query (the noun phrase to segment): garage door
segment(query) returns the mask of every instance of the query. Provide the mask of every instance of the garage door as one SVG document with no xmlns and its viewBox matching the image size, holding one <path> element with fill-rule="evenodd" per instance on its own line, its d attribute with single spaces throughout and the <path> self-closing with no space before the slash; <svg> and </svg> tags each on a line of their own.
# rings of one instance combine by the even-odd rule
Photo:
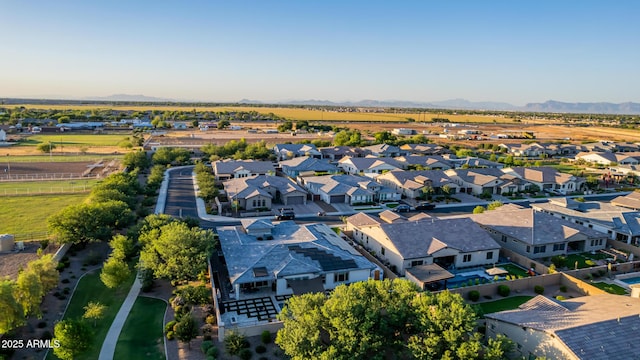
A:
<svg viewBox="0 0 640 360">
<path fill-rule="evenodd" d="M 304 204 L 305 196 L 289 196 L 291 197 L 287 197 L 287 205 L 299 205 Z"/>
<path fill-rule="evenodd" d="M 345 201 L 345 196 L 343 195 L 332 195 L 330 198 L 330 203 L 344 203 Z"/>
</svg>

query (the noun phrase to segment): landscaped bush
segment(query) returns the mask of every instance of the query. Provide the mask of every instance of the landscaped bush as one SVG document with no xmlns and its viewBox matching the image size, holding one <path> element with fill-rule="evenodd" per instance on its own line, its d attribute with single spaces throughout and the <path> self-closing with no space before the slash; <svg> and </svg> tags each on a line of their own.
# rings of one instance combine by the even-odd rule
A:
<svg viewBox="0 0 640 360">
<path fill-rule="evenodd" d="M 250 349 L 246 348 L 243 348 L 238 355 L 242 360 L 250 360 L 253 355 L 252 351 Z"/>
<path fill-rule="evenodd" d="M 169 340 L 173 340 L 174 338 L 174 331 L 172 330 L 170 331 L 168 331 L 166 335 L 168 341 Z"/>
<path fill-rule="evenodd" d="M 165 326 L 165 332 L 168 333 L 168 332 L 173 330 L 174 327 L 177 322 L 176 320 L 171 320 L 173 321 L 169 321 Z"/>
<path fill-rule="evenodd" d="M 218 354 L 218 348 L 214 346 L 211 346 L 211 347 L 207 349 L 206 355 L 209 356 L 214 357 L 212 358 L 217 358 Z"/>
<path fill-rule="evenodd" d="M 540 285 L 535 285 L 534 287 L 534 291 L 536 294 L 540 294 L 540 295 L 544 293 L 544 287 Z"/>
<path fill-rule="evenodd" d="M 566 266 L 566 261 L 567 261 L 566 257 L 559 255 L 558 256 L 554 256 L 551 258 L 551 262 L 558 268 L 561 268 Z"/>
<path fill-rule="evenodd" d="M 562 300 L 560 301 L 567 299 L 564 297 L 565 296 L 560 295 L 556 296 L 557 301 L 558 300 Z"/>
<path fill-rule="evenodd" d="M 203 341 L 201 345 L 201 349 L 204 354 L 208 353 L 207 352 L 207 350 L 213 346 L 213 342 L 211 341 Z"/>
<path fill-rule="evenodd" d="M 601 277 L 605 275 L 606 273 L 606 271 L 601 269 L 602 270 L 598 270 L 599 277 L 600 275 Z"/>
<path fill-rule="evenodd" d="M 563 285 L 562 284 L 559 288 L 560 291 L 563 292 L 567 292 L 567 286 Z"/>
<path fill-rule="evenodd" d="M 214 315 L 208 315 L 205 320 L 206 323 L 211 325 L 215 325 L 216 323 L 216 316 Z"/>
<path fill-rule="evenodd" d="M 255 352 L 259 354 L 265 353 L 267 349 L 266 348 L 265 346 L 260 344 L 256 346 Z"/>
<path fill-rule="evenodd" d="M 267 330 L 266 330 L 261 333 L 261 340 L 263 344 L 267 344 L 271 343 L 272 339 L 272 337 L 271 333 Z"/>
<path fill-rule="evenodd" d="M 589 266 L 595 266 L 596 264 L 593 260 L 589 259 L 587 259 L 586 261 L 585 259 L 585 264 Z"/>
<path fill-rule="evenodd" d="M 497 290 L 499 295 L 505 297 L 509 296 L 510 292 L 510 290 L 509 286 L 505 285 L 499 285 Z"/>
<path fill-rule="evenodd" d="M 468 299 L 475 302 L 479 300 L 480 295 L 479 291 L 475 290 L 473 290 L 468 293 Z"/>
</svg>

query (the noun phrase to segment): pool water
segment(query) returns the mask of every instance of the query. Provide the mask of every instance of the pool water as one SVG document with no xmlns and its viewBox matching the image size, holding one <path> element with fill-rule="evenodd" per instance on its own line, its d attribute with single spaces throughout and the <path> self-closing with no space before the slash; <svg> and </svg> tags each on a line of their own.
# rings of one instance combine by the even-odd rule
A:
<svg viewBox="0 0 640 360">
<path fill-rule="evenodd" d="M 640 277 L 631 277 L 633 278 L 619 279 L 619 280 L 627 284 L 631 285 L 636 284 L 640 284 Z"/>
<path fill-rule="evenodd" d="M 449 288 L 453 288 L 460 287 L 458 286 L 464 282 L 465 286 L 469 285 L 469 280 L 473 281 L 473 285 L 477 284 L 476 283 L 476 279 L 480 279 L 480 284 L 491 282 L 490 280 L 489 280 L 485 277 L 477 275 L 465 276 L 456 275 L 456 277 L 447 281 L 447 287 Z"/>
</svg>

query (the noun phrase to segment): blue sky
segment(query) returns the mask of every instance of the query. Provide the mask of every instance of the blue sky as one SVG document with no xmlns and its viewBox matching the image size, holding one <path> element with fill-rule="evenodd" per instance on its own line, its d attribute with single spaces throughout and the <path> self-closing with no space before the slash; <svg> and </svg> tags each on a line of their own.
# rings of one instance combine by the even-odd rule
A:
<svg viewBox="0 0 640 360">
<path fill-rule="evenodd" d="M 432 101 L 460 98 L 476 101 L 503 101 L 518 105 L 549 100 L 577 102 L 640 102 L 640 2 L 632 1 L 276 1 L 28 1 L 0 0 L 2 44 L 0 50 L 0 97 L 41 97 L 72 98 L 118 94 L 135 94 L 185 100 L 214 101 L 312 99 L 340 101 L 362 99 Z"/>
</svg>

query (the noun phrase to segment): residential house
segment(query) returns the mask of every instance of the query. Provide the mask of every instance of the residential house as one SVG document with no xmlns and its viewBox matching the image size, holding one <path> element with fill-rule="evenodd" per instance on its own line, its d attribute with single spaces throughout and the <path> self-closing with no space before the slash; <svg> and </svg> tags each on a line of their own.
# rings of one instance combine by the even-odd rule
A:
<svg viewBox="0 0 640 360">
<path fill-rule="evenodd" d="M 274 176 L 259 175 L 257 176 L 247 177 L 231 179 L 223 183 L 224 189 L 230 201 L 238 201 L 239 207 L 245 210 L 253 210 L 263 208 L 271 208 L 273 204 L 294 205 L 306 204 L 307 194 L 305 190 L 287 178 Z"/>
<path fill-rule="evenodd" d="M 640 192 L 634 191 L 624 196 L 619 196 L 611 200 L 611 204 L 617 206 L 635 210 L 638 211 L 640 210 Z"/>
<path fill-rule="evenodd" d="M 366 156 L 368 157 L 360 158 L 346 157 L 340 160 L 337 166 L 347 174 L 362 175 L 376 178 L 375 177 L 385 172 L 395 170 L 400 170 L 403 166 L 392 158 L 379 158 L 372 156 Z"/>
<path fill-rule="evenodd" d="M 225 160 L 221 161 L 216 161 L 212 163 L 213 172 L 217 181 L 225 181 L 234 178 L 238 178 L 262 175 L 275 175 L 275 167 L 273 163 L 269 161 L 239 160 Z"/>
<path fill-rule="evenodd" d="M 614 200 L 610 203 L 592 201 L 586 202 L 578 202 L 569 198 L 561 198 L 551 199 L 545 203 L 532 203 L 531 205 L 534 210 L 544 212 L 552 215 L 601 232 L 607 235 L 608 238 L 631 244 L 638 245 L 640 238 L 640 214 L 639 209 L 632 210 L 625 207 L 616 206 L 621 202 L 625 202 L 634 206 L 640 206 L 638 202 L 638 196 L 634 195 L 635 199 L 619 197 L 619 201 Z"/>
<path fill-rule="evenodd" d="M 353 238 L 369 251 L 384 261 L 400 275 L 404 275 L 407 270 L 417 266 L 432 264 L 436 264 L 445 269 L 472 267 L 490 265 L 497 262 L 500 245 L 485 231 L 472 221 L 464 218 L 454 219 L 444 219 L 428 218 L 415 221 L 395 221 L 391 223 L 386 223 L 367 214 L 360 213 L 346 219 L 346 230 L 352 232 Z"/>
<path fill-rule="evenodd" d="M 386 201 L 397 201 L 401 199 L 400 193 L 375 181 L 368 177 L 353 175 L 327 175 L 323 176 L 310 176 L 300 179 L 301 183 L 313 196 L 315 200 L 321 200 L 329 204 L 342 203 L 346 203 L 352 205 L 362 203 L 368 203 Z"/>
<path fill-rule="evenodd" d="M 617 148 L 615 143 L 610 141 L 599 141 L 597 142 L 584 144 L 585 151 L 596 152 L 616 152 Z"/>
<path fill-rule="evenodd" d="M 502 163 L 492 161 L 481 158 L 473 157 L 469 157 L 458 159 L 460 158 L 451 158 L 451 156 L 448 160 L 453 166 L 455 168 L 495 168 L 500 169 L 504 167 L 504 164 Z"/>
<path fill-rule="evenodd" d="M 484 193 L 493 194 L 499 194 L 512 193 L 526 190 L 529 184 L 516 176 L 503 172 L 503 169 L 489 168 L 479 168 L 475 169 L 454 169 L 445 171 L 445 174 L 455 182 L 459 187 L 461 192 L 479 195 Z"/>
<path fill-rule="evenodd" d="M 412 169 L 427 170 L 431 169 L 436 170 L 447 170 L 453 167 L 451 162 L 438 155 L 425 156 L 419 155 L 407 155 L 393 158 L 402 165 L 404 169 Z"/>
<path fill-rule="evenodd" d="M 458 193 L 459 189 L 459 185 L 442 170 L 433 170 L 411 171 L 395 170 L 384 173 L 375 179 L 382 184 L 399 192 L 406 197 L 414 199 L 419 198 L 429 192 L 437 195 L 444 194 L 443 187 L 447 186 L 450 194 Z"/>
<path fill-rule="evenodd" d="M 545 153 L 545 147 L 537 143 L 526 144 L 520 143 L 516 143 L 512 144 L 511 143 L 507 144 L 500 144 L 499 147 L 507 150 L 511 155 L 523 157 L 539 157 Z"/>
<path fill-rule="evenodd" d="M 323 174 L 336 174 L 340 172 L 340 170 L 337 166 L 330 164 L 327 160 L 314 158 L 312 157 L 305 156 L 281 161 L 279 163 L 282 169 L 282 172 L 288 176 L 294 179 L 300 176 L 311 176 Z"/>
<path fill-rule="evenodd" d="M 585 150 L 584 146 L 573 144 L 562 144 L 551 143 L 547 144 L 541 144 L 545 149 L 545 153 L 550 156 L 569 156 L 578 154 L 580 152 Z"/>
<path fill-rule="evenodd" d="M 278 296 L 302 293 L 311 288 L 321 292 L 335 288 L 338 284 L 347 284 L 374 278 L 381 279 L 382 271 L 369 261 L 342 239 L 325 224 L 297 224 L 291 220 L 272 224 L 270 220 L 244 220 L 241 226 L 224 226 L 216 228 L 235 299 L 246 297 L 245 292 L 254 289 L 270 289 Z"/>
<path fill-rule="evenodd" d="M 333 147 L 324 147 L 319 149 L 322 155 L 322 158 L 330 161 L 331 162 L 336 162 L 341 159 L 348 156 L 351 157 L 365 157 L 367 152 L 358 147 L 342 146 L 335 146 Z"/>
<path fill-rule="evenodd" d="M 405 144 L 400 146 L 400 150 L 408 154 L 413 155 L 439 155 L 444 154 L 449 152 L 448 149 L 436 144 L 430 143 L 425 144 Z"/>
<path fill-rule="evenodd" d="M 601 294 L 567 299 L 559 301 L 539 295 L 523 304 L 514 310 L 485 314 L 487 336 L 493 338 L 500 334 L 512 340 L 515 346 L 509 358 L 537 358 L 579 360 L 634 359 L 640 352 L 640 343 L 637 339 L 634 330 L 640 329 L 640 299 L 632 297 L 608 294 Z"/>
<path fill-rule="evenodd" d="M 295 157 L 306 156 L 317 158 L 321 158 L 322 156 L 321 152 L 317 149 L 315 145 L 311 144 L 276 144 L 273 149 L 274 152 L 279 160 L 284 160 L 291 159 Z"/>
<path fill-rule="evenodd" d="M 537 186 L 542 190 L 556 191 L 563 194 L 584 190 L 585 186 L 585 179 L 566 173 L 562 173 L 551 167 L 533 167 L 529 168 L 521 167 L 514 167 L 510 168 L 506 168 L 501 170 L 507 174 L 510 174 Z"/>
<path fill-rule="evenodd" d="M 575 155 L 574 160 L 582 160 L 591 163 L 603 165 L 610 165 L 614 164 L 625 165 L 638 165 L 638 160 L 633 157 L 623 153 L 601 152 L 583 152 Z"/>
<path fill-rule="evenodd" d="M 530 208 L 522 208 L 516 205 L 509 204 L 490 211 L 486 211 L 479 214 L 465 215 L 489 232 L 494 239 L 503 247 L 533 259 L 549 257 L 560 255 L 565 255 L 571 252 L 582 252 L 597 251 L 605 248 L 607 235 L 600 232 L 554 216 L 544 212 L 536 211 Z"/>
<path fill-rule="evenodd" d="M 363 150 L 376 157 L 397 157 L 405 154 L 400 150 L 400 148 L 394 145 L 384 144 L 377 144 L 369 146 L 362 147 Z"/>
</svg>

